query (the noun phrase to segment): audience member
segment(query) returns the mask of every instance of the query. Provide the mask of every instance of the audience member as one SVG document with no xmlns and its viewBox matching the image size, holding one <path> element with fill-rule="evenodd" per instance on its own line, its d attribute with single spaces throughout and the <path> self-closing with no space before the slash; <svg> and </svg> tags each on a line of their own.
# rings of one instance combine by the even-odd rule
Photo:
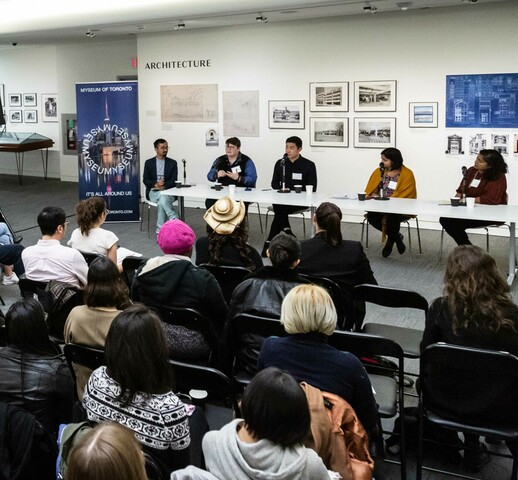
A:
<svg viewBox="0 0 518 480">
<path fill-rule="evenodd" d="M 365 305 L 353 305 L 352 298 L 352 291 L 354 286 L 365 283 L 372 284 L 377 284 L 372 271 L 369 261 L 364 252 L 360 242 L 349 240 L 343 240 L 341 230 L 342 211 L 334 203 L 324 202 L 317 209 L 313 218 L 314 227 L 316 232 L 313 238 L 301 242 L 301 259 L 297 270 L 301 273 L 328 278 L 336 282 L 342 289 L 346 303 L 346 314 L 348 323 L 361 325 L 365 312 Z"/>
<path fill-rule="evenodd" d="M 82 289 L 86 283 L 88 267 L 83 256 L 78 250 L 61 245 L 61 241 L 65 235 L 68 223 L 65 213 L 60 207 L 46 207 L 39 214 L 37 220 L 43 237 L 38 241 L 37 245 L 25 248 L 22 253 L 22 258 L 25 269 L 26 277 L 31 280 L 43 282 L 54 280 L 69 284 L 76 288 Z"/>
<path fill-rule="evenodd" d="M 252 159 L 240 151 L 241 141 L 236 137 L 231 137 L 226 140 L 225 145 L 225 155 L 220 156 L 214 161 L 210 170 L 207 175 L 207 179 L 211 182 L 218 182 L 225 186 L 232 185 L 255 188 L 257 179 L 257 175 L 256 168 Z M 215 203 L 215 199 L 206 199 L 206 206 L 207 210 Z"/>
<path fill-rule="evenodd" d="M 244 203 L 236 201 L 227 196 L 216 201 L 207 211 L 204 216 L 207 226 L 207 236 L 199 238 L 196 243 L 196 265 L 206 264 L 232 266 L 242 266 L 253 271 L 262 268 L 263 264 L 260 254 L 248 243 L 248 228 Z"/>
<path fill-rule="evenodd" d="M 51 432 L 57 433 L 60 424 L 72 421 L 74 399 L 73 392 L 73 383 L 68 366 L 58 347 L 50 341 L 45 320 L 45 313 L 39 302 L 32 298 L 25 298 L 14 303 L 8 310 L 5 323 L 8 347 L 0 348 L 0 400 L 21 407 L 30 412 Z"/>
<path fill-rule="evenodd" d="M 113 422 L 104 422 L 97 425 L 90 431 L 84 435 L 70 453 L 69 462 L 66 479 L 71 480 L 147 480 L 144 456 L 139 444 L 131 430 Z"/>
<path fill-rule="evenodd" d="M 185 223 L 180 220 L 170 220 L 163 225 L 158 236 L 158 243 L 165 256 L 151 258 L 146 262 L 133 280 L 132 289 L 132 298 L 147 305 L 156 307 L 165 306 L 187 307 L 197 309 L 211 321 L 217 331 L 222 331 L 227 311 L 227 306 L 220 287 L 215 278 L 205 269 L 196 267 L 191 260 L 192 251 L 196 238 L 192 229 Z M 208 347 L 201 333 L 192 331 L 180 326 L 168 326 L 168 333 L 169 341 L 175 357 L 184 358 L 196 358 L 206 356 Z"/>
<path fill-rule="evenodd" d="M 79 202 L 76 208 L 76 216 L 78 227 L 73 231 L 70 239 L 67 243 L 67 245 L 85 253 L 92 253 L 107 256 L 117 265 L 117 247 L 118 237 L 113 233 L 105 229 L 101 228 L 107 218 L 108 212 L 104 199 L 97 197 L 90 197 Z"/>
<path fill-rule="evenodd" d="M 84 291 L 84 297 L 85 305 L 77 306 L 72 309 L 65 323 L 64 332 L 65 343 L 72 343 L 97 348 L 104 349 L 106 337 L 113 320 L 122 310 L 131 304 L 127 287 L 123 281 L 114 263 L 108 257 L 99 257 L 94 259 L 89 267 L 86 287 Z M 82 398 L 84 387 L 91 373 L 91 369 L 81 365 L 73 365 L 76 373 L 76 383 L 78 398 Z"/>
<path fill-rule="evenodd" d="M 380 167 L 374 170 L 365 189 L 366 194 L 368 199 L 381 197 L 388 198 L 392 197 L 396 198 L 417 198 L 417 193 L 415 179 L 413 173 L 410 169 L 403 165 L 403 158 L 400 150 L 390 147 L 385 149 L 381 153 L 381 160 Z M 391 253 L 395 242 L 399 254 L 403 254 L 406 249 L 400 230 L 400 226 L 401 222 L 410 217 L 399 214 L 387 214 L 376 212 L 368 212 L 367 217 L 370 224 L 383 233 L 382 238 L 384 242 L 386 237 L 386 244 L 382 251 L 382 257 L 388 257 Z"/>
<path fill-rule="evenodd" d="M 507 166 L 500 152 L 490 149 L 483 149 L 479 153 L 473 166 L 466 171 L 460 184 L 456 191 L 456 197 L 459 197 L 464 203 L 466 197 L 471 198 L 475 198 L 475 203 L 480 204 L 497 205 L 499 204 L 506 205 L 508 201 L 506 176 Z M 470 219 L 461 219 L 442 217 L 439 220 L 443 228 L 455 241 L 459 245 L 467 245 L 471 244 L 465 229 L 483 227 L 497 224 L 500 222 Z"/>
<path fill-rule="evenodd" d="M 157 233 L 166 221 L 178 218 L 178 213 L 173 209 L 174 196 L 161 195 L 161 191 L 174 187 L 178 177 L 178 168 L 176 160 L 167 157 L 169 147 L 166 140 L 160 138 L 154 141 L 154 145 L 156 156 L 147 160 L 144 165 L 143 182 L 146 187 L 146 198 L 151 201 L 157 203 Z"/>
<path fill-rule="evenodd" d="M 12 285 L 17 284 L 19 280 L 18 275 L 21 275 L 24 271 L 23 262 L 21 261 L 21 257 L 24 247 L 19 244 L 0 244 L 0 264 L 2 267 L 4 274 L 2 282 L 3 285 Z"/>
<path fill-rule="evenodd" d="M 272 189 L 277 190 L 289 191 L 294 189 L 295 185 L 300 185 L 304 191 L 309 186 L 315 193 L 317 188 L 317 175 L 315 163 L 310 160 L 305 158 L 300 155 L 302 148 L 302 141 L 298 136 L 293 136 L 286 139 L 285 152 L 283 158 L 278 160 L 275 165 L 271 183 Z M 262 256 L 266 258 L 266 252 L 272 239 L 280 232 L 284 232 L 290 235 L 293 235 L 289 221 L 289 215 L 304 210 L 304 207 L 288 205 L 273 204 L 274 216 L 268 237 L 263 247 Z"/>
<path fill-rule="evenodd" d="M 377 408 L 368 374 L 360 361 L 352 354 L 338 350 L 328 344 L 328 337 L 335 331 L 337 318 L 334 305 L 326 290 L 316 285 L 300 285 L 291 290 L 286 296 L 282 305 L 281 321 L 288 335 L 284 337 L 269 337 L 264 341 L 258 360 L 259 370 L 269 367 L 277 367 L 293 375 L 297 381 L 304 381 L 318 389 L 338 395 L 347 401 L 354 409 L 366 431 L 371 432 L 375 430 L 378 424 Z"/>
<path fill-rule="evenodd" d="M 175 472 L 171 475 L 171 480 L 212 479 L 227 480 L 230 472 L 233 480 L 247 480 L 253 478 L 303 480 L 324 479 L 329 477 L 328 471 L 320 457 L 311 449 L 304 447 L 303 443 L 310 430 L 310 414 L 305 394 L 295 379 L 277 368 L 269 368 L 256 375 L 245 390 L 241 404 L 243 419 L 235 419 L 220 430 L 208 432 L 203 439 L 203 448 L 208 474 L 194 467 Z"/>
<path fill-rule="evenodd" d="M 88 419 L 96 422 L 105 421 L 115 421 L 133 430 L 138 440 L 145 446 L 150 448 L 166 462 L 171 469 L 184 467 L 188 462 L 190 438 L 186 406 L 182 402 L 172 391 L 172 371 L 168 362 L 168 350 L 161 323 L 157 315 L 142 305 L 134 305 L 121 312 L 114 320 L 107 335 L 105 347 L 106 365 L 94 370 L 86 385 L 83 397 L 83 405 L 87 411 Z"/>
</svg>

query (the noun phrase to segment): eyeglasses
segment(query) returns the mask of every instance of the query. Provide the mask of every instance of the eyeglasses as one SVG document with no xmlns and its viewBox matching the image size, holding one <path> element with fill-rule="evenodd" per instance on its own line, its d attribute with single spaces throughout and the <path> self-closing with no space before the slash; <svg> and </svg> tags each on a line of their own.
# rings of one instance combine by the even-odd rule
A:
<svg viewBox="0 0 518 480">
<path fill-rule="evenodd" d="M 64 227 L 68 226 L 69 225 L 69 221 L 65 221 L 62 225 Z"/>
<path fill-rule="evenodd" d="M 109 215 L 110 211 L 107 209 L 105 209 L 104 213 L 107 217 Z"/>
</svg>

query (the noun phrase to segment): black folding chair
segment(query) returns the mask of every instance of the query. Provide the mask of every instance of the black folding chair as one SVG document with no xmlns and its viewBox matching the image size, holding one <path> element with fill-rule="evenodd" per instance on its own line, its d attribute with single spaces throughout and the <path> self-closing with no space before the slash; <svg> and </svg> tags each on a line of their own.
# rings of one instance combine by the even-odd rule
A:
<svg viewBox="0 0 518 480">
<path fill-rule="evenodd" d="M 102 255 L 94 253 L 93 253 L 91 253 L 80 251 L 89 267 L 93 260 Z"/>
<path fill-rule="evenodd" d="M 141 265 L 147 262 L 148 258 L 138 257 L 130 257 L 123 258 L 122 265 L 123 269 L 122 273 L 122 277 L 127 286 L 131 294 L 131 288 L 132 282 L 137 270 L 139 269 Z"/>
<path fill-rule="evenodd" d="M 229 304 L 233 292 L 236 286 L 240 284 L 246 276 L 250 274 L 250 270 L 239 266 L 226 266 L 220 265 L 202 264 L 201 266 L 210 272 L 216 279 L 222 290 L 223 295 L 228 305 Z"/>
<path fill-rule="evenodd" d="M 482 436 L 487 436 L 506 441 L 512 450 L 512 456 L 490 451 L 494 455 L 512 458 L 513 462 L 511 479 L 516 480 L 518 475 L 518 357 L 504 352 L 437 343 L 429 346 L 422 353 L 420 361 L 420 392 L 418 426 L 417 480 L 421 479 L 423 469 L 459 476 L 458 474 L 423 466 L 423 420 L 447 429 Z"/>
</svg>

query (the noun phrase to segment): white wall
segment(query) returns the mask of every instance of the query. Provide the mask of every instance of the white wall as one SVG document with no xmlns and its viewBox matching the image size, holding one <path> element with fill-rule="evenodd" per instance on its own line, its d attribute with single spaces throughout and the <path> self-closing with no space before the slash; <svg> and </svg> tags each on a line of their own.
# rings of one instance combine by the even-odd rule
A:
<svg viewBox="0 0 518 480">
<path fill-rule="evenodd" d="M 347 193 L 363 189 L 371 172 L 378 165 L 380 150 L 352 148 L 353 117 L 374 115 L 354 112 L 352 102 L 353 82 L 361 80 L 397 80 L 397 112 L 377 115 L 397 118 L 396 146 L 402 150 L 405 162 L 416 174 L 419 198 L 430 199 L 448 199 L 460 181 L 460 167 L 474 162 L 470 156 L 445 156 L 446 137 L 455 131 L 444 127 L 445 76 L 449 74 L 465 74 L 518 72 L 518 39 L 515 21 L 518 16 L 518 1 L 470 8 L 460 7 L 309 21 L 305 22 L 244 26 L 206 30 L 185 30 L 163 34 L 143 35 L 138 37 L 141 151 L 142 161 L 153 155 L 152 141 L 161 136 L 169 140 L 172 158 L 187 160 L 189 181 L 203 182 L 213 159 L 223 153 L 222 91 L 239 90 L 258 90 L 260 94 L 260 138 L 242 138 L 242 151 L 253 158 L 258 168 L 258 187 L 269 187 L 273 164 L 284 153 L 284 141 L 291 134 L 299 135 L 304 141 L 303 154 L 317 163 L 320 191 Z M 204 132 L 215 124 L 187 123 L 162 123 L 160 119 L 160 84 L 218 83 L 220 97 L 220 148 L 205 147 Z M 309 146 L 309 116 L 326 116 L 309 112 L 309 82 L 350 81 L 350 110 L 346 115 L 349 119 L 350 148 L 313 148 Z M 306 100 L 306 130 L 269 130 L 267 119 L 268 100 L 290 100 Z M 439 129 L 409 129 L 408 124 L 408 103 L 415 101 L 439 101 Z M 146 62 L 211 58 L 213 67 L 209 69 L 145 70 Z M 509 184 L 510 202 L 518 204 L 517 160 L 511 153 L 507 159 L 510 167 Z"/>
</svg>

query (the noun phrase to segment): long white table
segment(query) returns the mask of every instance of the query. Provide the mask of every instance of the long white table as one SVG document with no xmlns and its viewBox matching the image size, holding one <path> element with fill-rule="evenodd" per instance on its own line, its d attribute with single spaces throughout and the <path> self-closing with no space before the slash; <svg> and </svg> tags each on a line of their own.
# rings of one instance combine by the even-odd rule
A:
<svg viewBox="0 0 518 480">
<path fill-rule="evenodd" d="M 291 205 L 310 208 L 312 216 L 315 209 L 329 194 L 325 193 L 314 192 L 309 195 L 305 192 L 297 193 L 293 192 L 285 193 L 280 193 L 271 189 L 253 189 L 248 191 L 243 187 L 237 187 L 234 198 L 246 202 L 264 204 L 270 205 L 273 204 Z M 161 192 L 163 195 L 174 196 L 178 197 L 179 212 L 182 220 L 186 219 L 185 218 L 184 198 L 207 199 L 218 199 L 229 194 L 229 187 L 223 187 L 222 190 L 217 191 L 209 185 L 195 185 L 190 187 L 174 188 L 168 189 Z M 311 222 L 311 235 L 314 235 L 313 226 Z"/>
<path fill-rule="evenodd" d="M 508 276 L 508 285 L 512 284 L 517 272 L 516 263 L 516 222 L 518 222 L 518 205 L 481 205 L 477 204 L 473 207 L 452 207 L 449 203 L 443 202 L 414 199 L 395 198 L 385 201 L 368 200 L 364 201 L 353 200 L 338 196 L 329 195 L 323 200 L 334 203 L 346 214 L 360 214 L 367 211 L 408 215 L 416 215 L 430 217 L 437 220 L 441 217 L 490 221 L 495 222 L 504 222 L 510 224 L 509 253 Z"/>
</svg>

